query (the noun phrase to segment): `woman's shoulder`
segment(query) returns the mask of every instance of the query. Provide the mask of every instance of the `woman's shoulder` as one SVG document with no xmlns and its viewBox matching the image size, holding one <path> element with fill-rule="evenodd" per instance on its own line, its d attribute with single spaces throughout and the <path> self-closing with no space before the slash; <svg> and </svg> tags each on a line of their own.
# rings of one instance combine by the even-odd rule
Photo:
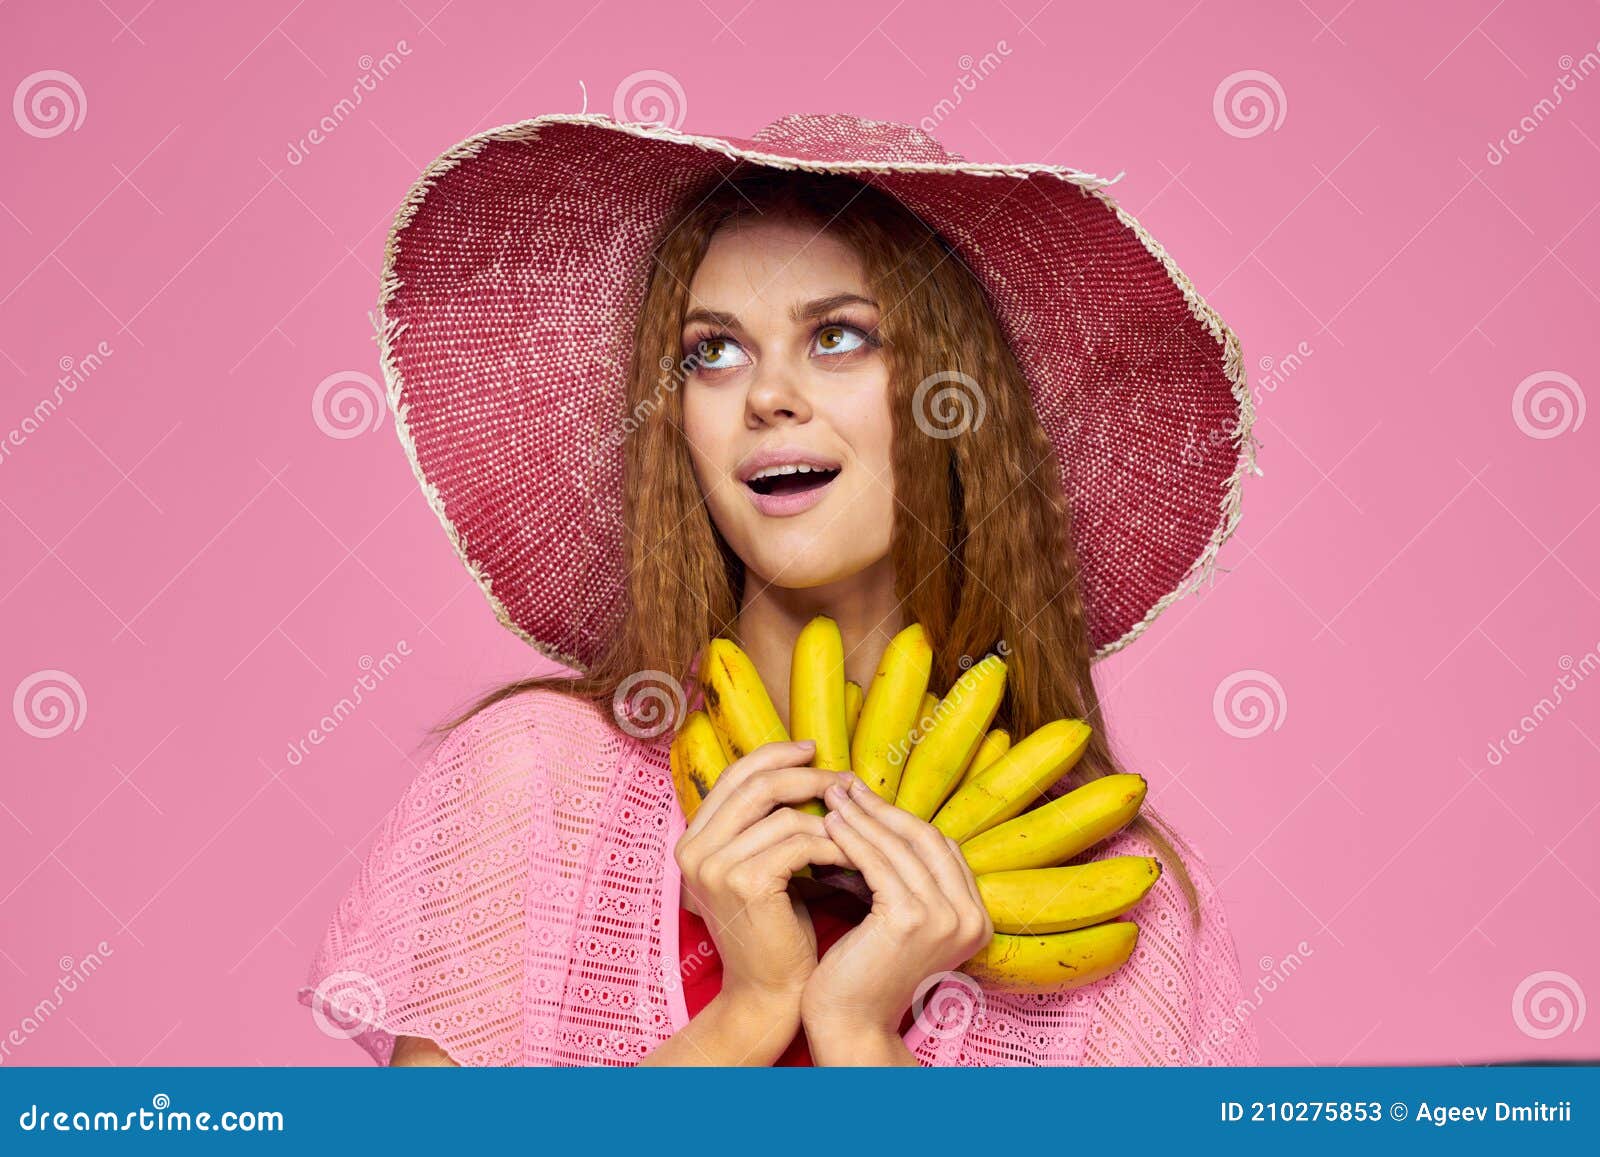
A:
<svg viewBox="0 0 1600 1157">
<path fill-rule="evenodd" d="M 1099 859 L 1126 855 L 1154 857 L 1163 869 L 1143 908 L 1160 910 L 1163 919 L 1183 915 L 1182 927 L 1173 927 L 1173 933 L 1178 934 L 1191 927 L 1192 911 L 1197 908 L 1203 925 L 1226 929 L 1227 921 L 1221 890 L 1207 860 L 1193 844 L 1169 829 L 1165 831 L 1171 851 L 1157 846 L 1145 828 L 1129 826 L 1085 854 L 1084 859 Z M 1174 855 L 1182 866 L 1195 892 L 1194 909 L 1174 865 Z"/>
<path fill-rule="evenodd" d="M 554 684 L 547 683 L 516 691 L 483 706 L 452 728 L 438 745 L 438 755 L 498 752 L 530 756 L 606 744 L 612 735 L 602 711 L 590 699 Z"/>
<path fill-rule="evenodd" d="M 588 699 L 555 686 L 544 684 L 519 690 L 480 707 L 447 731 L 406 789 L 396 811 L 396 823 L 407 832 L 419 824 L 429 832 L 429 839 L 450 839 L 493 823 L 509 828 L 543 824 L 553 816 L 594 813 L 614 776 L 620 750 L 601 709 Z"/>
<path fill-rule="evenodd" d="M 608 709 L 591 698 L 553 683 L 544 683 L 514 692 L 483 706 L 452 728 L 438 744 L 430 761 L 433 782 L 445 779 L 460 785 L 461 781 L 536 784 L 589 792 L 611 780 L 628 747 L 641 745 L 613 722 Z"/>
</svg>

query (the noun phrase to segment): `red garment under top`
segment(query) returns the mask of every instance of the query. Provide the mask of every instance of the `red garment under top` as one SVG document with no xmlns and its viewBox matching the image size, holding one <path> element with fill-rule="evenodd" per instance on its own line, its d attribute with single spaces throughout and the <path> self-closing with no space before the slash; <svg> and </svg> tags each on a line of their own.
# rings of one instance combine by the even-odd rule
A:
<svg viewBox="0 0 1600 1157">
<path fill-rule="evenodd" d="M 687 1013 L 692 1018 L 716 996 L 721 987 L 723 967 L 713 939 L 704 921 L 686 908 L 679 907 L 679 967 Z M 842 936 L 861 921 L 870 909 L 866 902 L 847 892 L 835 891 L 807 902 L 817 936 L 819 959 Z M 812 1062 L 805 1033 L 802 1027 L 781 1055 L 773 1062 L 775 1066 L 811 1066 Z M 911 1027 L 913 1017 L 909 1007 L 901 1021 L 900 1031 L 902 1035 Z"/>
</svg>

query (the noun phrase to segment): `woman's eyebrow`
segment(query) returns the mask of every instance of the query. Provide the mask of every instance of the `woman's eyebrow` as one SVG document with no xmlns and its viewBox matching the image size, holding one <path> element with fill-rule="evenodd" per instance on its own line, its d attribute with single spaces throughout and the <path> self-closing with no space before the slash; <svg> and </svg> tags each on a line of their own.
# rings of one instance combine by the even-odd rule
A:
<svg viewBox="0 0 1600 1157">
<path fill-rule="evenodd" d="M 791 319 L 797 322 L 822 316 L 834 312 L 845 305 L 859 304 L 877 308 L 877 303 L 869 298 L 853 293 L 846 292 L 836 294 L 793 307 L 790 312 Z"/>
<path fill-rule="evenodd" d="M 791 320 L 798 322 L 823 316 L 833 312 L 846 305 L 857 304 L 877 308 L 877 303 L 871 299 L 858 294 L 845 292 L 794 305 L 790 311 Z M 742 328 L 737 316 L 730 312 L 698 307 L 685 314 L 683 325 L 687 326 L 699 321 L 715 327 L 737 330 Z"/>
</svg>

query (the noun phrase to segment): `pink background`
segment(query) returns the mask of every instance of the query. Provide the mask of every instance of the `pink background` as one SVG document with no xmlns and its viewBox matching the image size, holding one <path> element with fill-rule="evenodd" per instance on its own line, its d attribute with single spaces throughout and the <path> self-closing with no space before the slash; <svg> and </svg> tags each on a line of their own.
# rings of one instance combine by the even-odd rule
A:
<svg viewBox="0 0 1600 1157">
<path fill-rule="evenodd" d="M 918 124 L 970 158 L 1062 163 L 1123 179 L 1112 192 L 1159 237 L 1241 336 L 1260 405 L 1261 464 L 1216 582 L 1099 669 L 1119 750 L 1212 865 L 1228 901 L 1248 987 L 1294 952 L 1300 967 L 1250 1008 L 1268 1063 L 1458 1062 L 1600 1056 L 1600 1012 L 1578 1013 L 1600 988 L 1600 682 L 1587 678 L 1600 639 L 1600 418 L 1579 419 L 1585 392 L 1600 390 L 1600 75 L 1573 80 L 1558 106 L 1534 110 L 1600 41 L 1595 4 L 1182 3 L 1147 5 L 834 3 L 532 4 L 426 0 L 331 5 L 10 1 L 0 11 L 4 92 L 51 68 L 80 85 L 82 122 L 62 133 L 27 111 L 0 120 L 0 444 L 0 487 L 0 691 L 5 701 L 39 672 L 66 671 L 83 690 L 63 733 L 15 708 L 0 727 L 0 1040 L 103 940 L 103 967 L 5 1055 L 5 1064 L 362 1063 L 359 1049 L 321 1034 L 294 998 L 321 930 L 374 829 L 416 769 L 422 730 L 478 691 L 533 670 L 530 652 L 496 625 L 418 492 L 387 416 L 354 438 L 313 407 L 318 384 L 339 373 L 378 374 L 370 321 L 385 236 L 396 203 L 429 159 L 475 130 L 557 110 L 611 112 L 634 73 L 664 69 L 682 86 L 682 128 L 747 135 L 785 111 L 842 111 Z M 324 744 L 292 764 L 289 747 L 402 640 L 410 652 Z M 1267 72 L 1281 90 L 1271 128 L 1213 110 L 1218 86 L 1243 69 Z M 290 149 L 389 51 L 399 63 L 334 131 L 291 164 Z M 1502 758 L 1488 753 L 1555 684 L 1567 663 L 1575 690 Z M 29 415 L 102 342 L 110 351 L 35 429 Z M 1239 672 L 1266 716 L 1215 702 Z M 970 69 L 989 73 L 942 115 L 934 110 Z M 1488 151 L 1526 116 L 1535 127 L 1493 164 Z M 1538 375 L 1559 397 L 1514 403 L 1519 384 Z"/>
</svg>

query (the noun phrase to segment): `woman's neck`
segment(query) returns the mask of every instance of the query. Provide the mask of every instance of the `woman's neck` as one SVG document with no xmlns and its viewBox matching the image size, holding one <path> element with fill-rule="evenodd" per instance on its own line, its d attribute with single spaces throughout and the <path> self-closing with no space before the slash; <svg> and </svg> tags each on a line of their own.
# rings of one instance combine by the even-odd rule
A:
<svg viewBox="0 0 1600 1157">
<path fill-rule="evenodd" d="M 738 625 L 740 643 L 756 667 L 780 715 L 787 727 L 791 655 L 800 630 L 816 615 L 823 614 L 835 619 L 840 629 L 844 650 L 845 678 L 867 688 L 887 643 L 905 624 L 894 590 L 894 572 L 888 556 L 860 573 L 828 585 L 804 589 L 784 589 L 747 574 Z"/>
</svg>

